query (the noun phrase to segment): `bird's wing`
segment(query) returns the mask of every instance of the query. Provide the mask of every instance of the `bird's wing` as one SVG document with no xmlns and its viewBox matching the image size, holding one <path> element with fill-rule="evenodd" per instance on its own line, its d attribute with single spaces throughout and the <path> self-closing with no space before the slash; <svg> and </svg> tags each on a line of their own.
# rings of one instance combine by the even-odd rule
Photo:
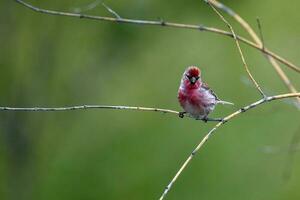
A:
<svg viewBox="0 0 300 200">
<path fill-rule="evenodd" d="M 217 96 L 212 89 L 211 90 L 207 83 L 205 83 L 203 82 L 201 86 L 203 88 L 207 90 L 214 96 L 217 101 L 221 100 L 217 97 Z"/>
<path fill-rule="evenodd" d="M 235 105 L 233 103 L 221 100 L 222 99 L 219 99 L 212 89 L 209 89 L 211 88 L 207 85 L 209 84 L 203 83 L 201 87 L 209 91 L 215 98 L 218 104 L 219 103 L 224 104 Z"/>
</svg>

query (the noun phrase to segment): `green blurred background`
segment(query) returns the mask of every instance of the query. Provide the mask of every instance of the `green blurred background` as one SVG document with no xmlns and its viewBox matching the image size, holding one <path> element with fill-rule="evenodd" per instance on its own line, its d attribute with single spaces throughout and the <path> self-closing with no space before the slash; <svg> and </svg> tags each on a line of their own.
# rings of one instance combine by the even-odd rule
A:
<svg viewBox="0 0 300 200">
<path fill-rule="evenodd" d="M 0 105 L 20 107 L 49 106 L 65 106 L 85 104 L 134 105 L 174 109 L 180 110 L 177 100 L 177 90 L 182 73 L 188 65 L 199 65 L 203 72 L 203 77 L 222 99 L 235 102 L 235 107 L 219 106 L 211 116 L 223 116 L 259 98 L 258 92 L 252 86 L 246 75 L 233 40 L 207 32 L 159 27 L 140 26 L 45 15 L 33 12 L 12 1 L 0 0 Z M 157 199 L 167 184 L 191 151 L 213 124 L 156 113 L 106 110 L 91 110 L 54 113 L 22 113 L 0 112 L 0 199 L 7 200 L 36 199 L 40 200 L 95 199 Z M 295 152 L 293 158 L 288 151 L 293 135 L 300 134 L 299 112 L 290 100 L 267 104 L 238 117 L 217 131 L 178 180 L 168 195 L 167 199 L 251 200 L 280 199 L 300 199 L 300 169 L 299 153 Z M 261 18 L 266 45 L 277 53 L 299 65 L 300 59 L 299 1 L 292 0 L 288 3 L 277 0 L 266 0 L 240 1 L 226 0 L 222 1 L 241 14 L 256 29 L 256 16 Z M 118 1 L 107 0 L 106 3 L 123 17 L 171 21 L 220 27 L 224 29 L 224 25 L 206 4 L 199 0 L 179 1 L 141 0 Z M 255 77 L 269 95 L 288 91 L 260 52 L 242 45 L 248 63 Z M 93 0 L 47 0 L 42 1 L 32 0 L 33 5 L 67 12 L 91 4 Z M 85 13 L 106 16 L 111 16 L 101 5 Z M 299 75 L 284 67 L 296 87 L 300 89 Z M 238 24 L 230 20 L 239 34 L 247 36 L 243 30 L 239 29 Z"/>
</svg>

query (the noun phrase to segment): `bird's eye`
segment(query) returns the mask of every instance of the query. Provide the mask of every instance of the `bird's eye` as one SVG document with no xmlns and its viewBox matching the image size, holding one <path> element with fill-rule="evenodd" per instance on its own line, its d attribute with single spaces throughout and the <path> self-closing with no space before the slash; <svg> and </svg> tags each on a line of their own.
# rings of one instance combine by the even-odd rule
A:
<svg viewBox="0 0 300 200">
<path fill-rule="evenodd" d="M 199 76 L 197 76 L 196 79 L 197 80 L 201 77 Z"/>
</svg>

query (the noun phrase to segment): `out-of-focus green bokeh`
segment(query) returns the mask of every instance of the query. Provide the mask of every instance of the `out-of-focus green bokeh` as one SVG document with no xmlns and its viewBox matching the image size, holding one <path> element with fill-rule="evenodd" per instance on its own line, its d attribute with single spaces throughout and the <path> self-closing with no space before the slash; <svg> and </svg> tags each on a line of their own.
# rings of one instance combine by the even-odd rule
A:
<svg viewBox="0 0 300 200">
<path fill-rule="evenodd" d="M 211 33 L 180 29 L 122 24 L 48 15 L 36 13 L 12 1 L 0 0 L 0 105 L 16 107 L 54 106 L 67 106 L 85 104 L 130 105 L 166 108 L 180 110 L 177 100 L 177 90 L 182 73 L 188 65 L 198 65 L 202 69 L 203 77 L 222 99 L 234 102 L 235 106 L 218 106 L 212 116 L 220 117 L 258 99 L 259 95 L 248 79 L 233 40 L 229 38 Z M 0 112 L 0 200 L 54 200 L 144 199 L 158 199 L 163 190 L 195 146 L 213 125 L 190 119 L 181 119 L 173 115 L 145 112 L 102 110 L 36 113 Z M 183 173 L 168 194 L 167 199 L 252 200 L 292 200 L 300 198 L 300 164 L 297 144 L 294 148 L 293 158 L 289 152 L 289 144 L 295 134 L 300 134 L 299 112 L 289 99 L 264 105 L 233 120 L 218 130 Z M 260 17 L 266 46 L 296 64 L 300 65 L 300 26 L 299 1 L 259 0 L 241 1 L 225 0 L 226 4 L 238 12 L 257 30 L 256 17 Z M 179 1 L 144 0 L 116 1 L 108 0 L 104 2 L 124 17 L 156 20 L 161 18 L 167 21 L 205 25 L 226 29 L 223 23 L 206 4 L 199 0 Z M 268 95 L 287 92 L 286 88 L 261 53 L 242 44 L 249 68 Z M 64 11 L 72 11 L 90 4 L 93 0 L 38 1 L 32 0 L 32 4 L 45 8 Z M 112 15 L 100 5 L 85 13 L 104 16 Z M 283 67 L 295 85 L 300 90 L 299 74 Z M 231 19 L 225 15 L 239 34 L 249 36 Z"/>
</svg>

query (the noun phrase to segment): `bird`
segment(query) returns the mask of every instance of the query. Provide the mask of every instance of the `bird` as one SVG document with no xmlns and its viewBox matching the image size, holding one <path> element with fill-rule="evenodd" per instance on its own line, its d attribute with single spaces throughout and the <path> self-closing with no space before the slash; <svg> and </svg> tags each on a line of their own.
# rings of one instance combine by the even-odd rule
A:
<svg viewBox="0 0 300 200">
<path fill-rule="evenodd" d="M 234 105 L 233 103 L 221 100 L 217 96 L 209 86 L 202 80 L 201 75 L 201 70 L 196 66 L 189 66 L 183 73 L 178 91 L 178 100 L 180 104 L 184 111 L 185 112 L 179 112 L 179 116 L 182 117 L 186 114 L 190 115 L 189 116 L 198 120 L 202 120 L 206 122 L 209 121 L 221 121 L 224 119 L 216 119 L 208 118 L 208 116 L 214 109 L 217 104 L 225 104 Z"/>
</svg>

